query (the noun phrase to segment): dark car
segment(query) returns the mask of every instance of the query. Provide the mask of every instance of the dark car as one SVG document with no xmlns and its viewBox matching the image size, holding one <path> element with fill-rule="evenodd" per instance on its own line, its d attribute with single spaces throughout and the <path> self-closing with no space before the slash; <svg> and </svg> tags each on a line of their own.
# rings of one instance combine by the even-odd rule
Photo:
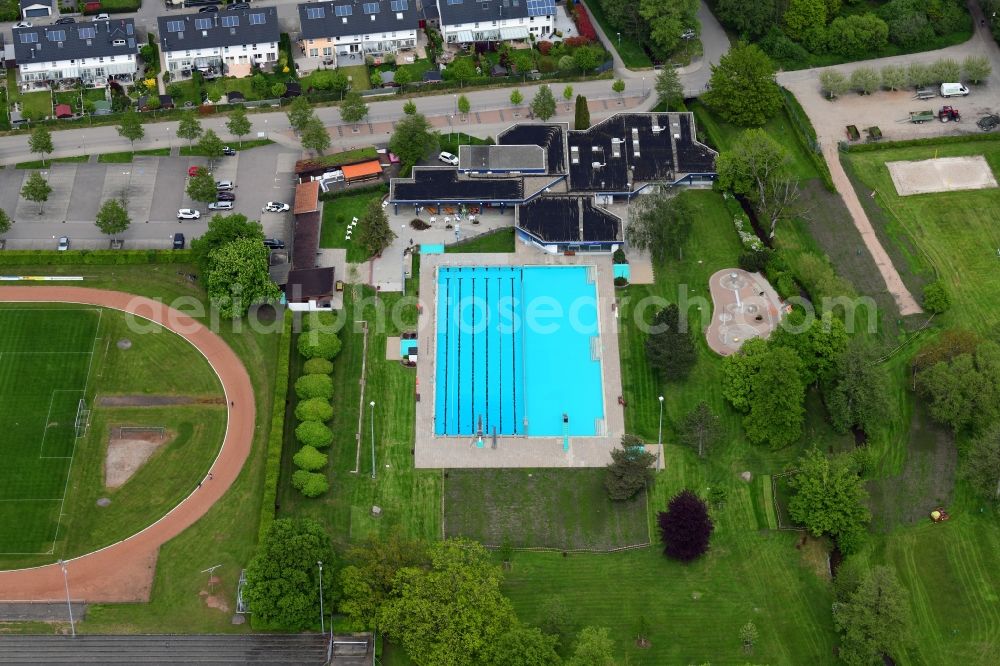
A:
<svg viewBox="0 0 1000 666">
<path fill-rule="evenodd" d="M 232 11 L 244 9 L 248 9 L 251 5 L 247 2 L 235 2 L 227 6 L 227 11 Z"/>
<path fill-rule="evenodd" d="M 173 236 L 173 244 L 172 248 L 175 250 L 181 250 L 185 249 L 185 237 L 183 233 L 175 233 Z"/>
<path fill-rule="evenodd" d="M 213 5 L 204 6 L 199 9 L 199 13 L 216 13 L 219 11 L 218 7 Z"/>
<path fill-rule="evenodd" d="M 223 191 L 216 194 L 217 201 L 228 201 L 233 202 L 237 199 L 234 193 L 226 191 Z"/>
<path fill-rule="evenodd" d="M 285 244 L 283 240 L 272 238 L 265 238 L 263 242 L 265 246 L 272 250 L 277 249 L 285 249 Z"/>
<path fill-rule="evenodd" d="M 61 17 L 55 21 L 55 24 L 64 25 L 77 23 L 73 17 Z"/>
<path fill-rule="evenodd" d="M 185 8 L 199 7 L 211 5 L 218 5 L 222 4 L 222 0 L 185 0 L 183 4 Z"/>
<path fill-rule="evenodd" d="M 222 151 L 223 155 L 228 156 L 235 156 L 237 151 L 229 146 L 224 146 Z"/>
</svg>

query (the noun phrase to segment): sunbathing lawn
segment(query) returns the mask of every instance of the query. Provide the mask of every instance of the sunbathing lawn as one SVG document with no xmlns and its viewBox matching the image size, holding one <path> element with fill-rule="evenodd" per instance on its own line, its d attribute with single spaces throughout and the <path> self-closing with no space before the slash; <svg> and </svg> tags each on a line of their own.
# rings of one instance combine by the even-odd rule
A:
<svg viewBox="0 0 1000 666">
<path fill-rule="evenodd" d="M 347 262 L 352 263 L 360 263 L 368 260 L 368 254 L 358 241 L 360 234 L 360 225 L 355 225 L 351 240 L 345 240 L 347 228 L 353 217 L 361 219 L 370 201 L 379 200 L 385 195 L 383 191 L 370 191 L 358 194 L 339 196 L 323 203 L 322 226 L 320 240 L 320 248 L 347 248 Z"/>
</svg>

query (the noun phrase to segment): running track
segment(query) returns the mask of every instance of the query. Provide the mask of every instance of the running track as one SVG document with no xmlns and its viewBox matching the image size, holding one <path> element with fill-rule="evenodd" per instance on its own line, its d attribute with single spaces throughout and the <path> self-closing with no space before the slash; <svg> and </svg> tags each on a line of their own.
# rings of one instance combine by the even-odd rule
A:
<svg viewBox="0 0 1000 666">
<path fill-rule="evenodd" d="M 160 324 L 185 338 L 205 356 L 221 381 L 227 402 L 233 402 L 222 447 L 211 468 L 212 480 L 207 480 L 160 520 L 135 535 L 98 551 L 69 560 L 67 566 L 71 594 L 74 600 L 90 602 L 132 602 L 149 600 L 159 547 L 197 521 L 220 499 L 238 476 L 251 450 L 255 429 L 254 393 L 249 377 L 240 359 L 220 337 L 190 317 L 157 301 L 121 292 L 69 287 L 32 286 L 28 287 L 0 287 L 0 302 L 63 302 L 101 306 L 133 314 Z M 61 569 L 57 564 L 33 568 L 0 572 L 0 600 L 64 601 L 66 596 Z"/>
</svg>

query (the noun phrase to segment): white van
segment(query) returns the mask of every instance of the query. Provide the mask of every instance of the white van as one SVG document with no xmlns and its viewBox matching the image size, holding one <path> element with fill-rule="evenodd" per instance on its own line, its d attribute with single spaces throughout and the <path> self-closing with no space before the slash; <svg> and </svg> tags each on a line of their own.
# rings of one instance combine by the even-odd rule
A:
<svg viewBox="0 0 1000 666">
<path fill-rule="evenodd" d="M 969 89 L 960 83 L 942 83 L 940 89 L 940 96 L 947 98 L 955 96 L 967 96 L 969 93 Z"/>
</svg>

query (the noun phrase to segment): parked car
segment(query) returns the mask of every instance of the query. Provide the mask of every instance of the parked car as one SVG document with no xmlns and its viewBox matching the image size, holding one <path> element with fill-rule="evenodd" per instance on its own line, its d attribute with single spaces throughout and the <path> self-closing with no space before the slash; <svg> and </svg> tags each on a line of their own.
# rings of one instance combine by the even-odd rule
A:
<svg viewBox="0 0 1000 666">
<path fill-rule="evenodd" d="M 683 30 L 681 34 L 681 38 L 686 40 L 691 39 L 695 37 L 695 30 L 691 28 L 688 28 Z"/>
<path fill-rule="evenodd" d="M 235 202 L 236 198 L 234 193 L 230 192 L 222 191 L 224 192 L 217 192 L 217 201 L 224 201 Z"/>
<path fill-rule="evenodd" d="M 225 211 L 232 210 L 234 205 L 233 201 L 217 201 L 208 205 L 208 209 L 214 211 Z"/>
<path fill-rule="evenodd" d="M 188 219 L 189 220 L 196 220 L 200 218 L 200 211 L 193 209 L 179 209 L 177 215 L 177 219 L 180 220 Z"/>
<path fill-rule="evenodd" d="M 64 251 L 68 250 L 70 246 L 70 242 L 68 237 L 64 236 L 58 238 L 58 242 L 57 251 Z"/>
<path fill-rule="evenodd" d="M 244 9 L 248 9 L 251 5 L 247 2 L 234 2 L 227 6 L 227 11 L 232 11 Z"/>
<path fill-rule="evenodd" d="M 280 202 L 268 202 L 262 210 L 262 212 L 274 212 L 279 213 L 288 211 L 290 208 L 289 204 Z"/>
<path fill-rule="evenodd" d="M 270 238 L 265 238 L 263 242 L 265 246 L 272 250 L 279 249 L 284 249 L 285 245 L 284 241 L 280 239 Z"/>
<path fill-rule="evenodd" d="M 199 9 L 199 13 L 217 13 L 219 10 L 217 6 L 213 5 L 207 5 L 209 6 L 204 6 Z"/>
<path fill-rule="evenodd" d="M 222 180 L 216 182 L 216 189 L 222 191 L 228 191 L 233 189 L 234 185 L 232 181 Z"/>
<path fill-rule="evenodd" d="M 29 21 L 20 21 L 16 23 L 15 22 L 14 28 L 29 28 L 33 27 L 32 23 Z"/>
<path fill-rule="evenodd" d="M 236 154 L 236 150 L 229 146 L 224 146 L 222 150 L 223 155 L 228 156 L 235 156 Z"/>
<path fill-rule="evenodd" d="M 185 237 L 183 233 L 175 233 L 173 236 L 173 243 L 172 250 L 181 250 L 185 249 Z"/>
<path fill-rule="evenodd" d="M 110 17 L 108 13 L 99 13 L 92 18 L 92 22 L 106 21 L 110 21 Z"/>
<path fill-rule="evenodd" d="M 75 24 L 76 20 L 72 17 L 61 17 L 55 21 L 55 24 L 64 25 Z"/>
<path fill-rule="evenodd" d="M 459 166 L 459 158 L 456 156 L 448 152 L 441 152 L 438 157 L 439 161 L 455 166 Z"/>
</svg>

